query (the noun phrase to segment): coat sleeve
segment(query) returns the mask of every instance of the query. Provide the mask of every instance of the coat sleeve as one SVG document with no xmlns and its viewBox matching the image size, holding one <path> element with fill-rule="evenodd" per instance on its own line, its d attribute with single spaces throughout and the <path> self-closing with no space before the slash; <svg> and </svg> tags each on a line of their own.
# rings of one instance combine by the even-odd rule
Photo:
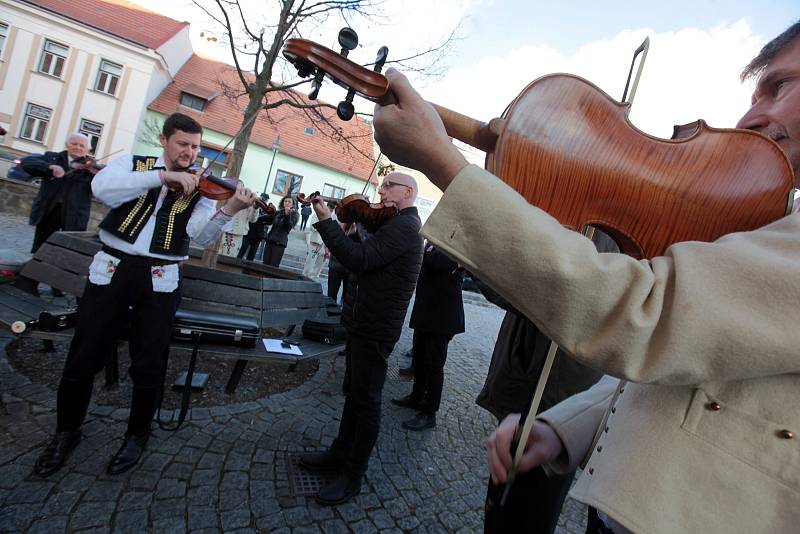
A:
<svg viewBox="0 0 800 534">
<path fill-rule="evenodd" d="M 575 471 L 588 456 L 595 437 L 619 381 L 609 376 L 605 376 L 593 386 L 587 390 L 568 398 L 538 415 L 537 419 L 546 422 L 555 431 L 562 443 L 564 448 L 561 455 L 553 462 L 545 466 L 554 473 L 565 474 Z"/>
<path fill-rule="evenodd" d="M 33 176 L 41 177 L 47 179 L 54 179 L 52 173 L 49 167 L 50 165 L 59 164 L 57 161 L 53 161 L 52 153 L 46 153 L 44 154 L 35 154 L 24 157 L 20 161 L 20 165 L 24 171 Z"/>
<path fill-rule="evenodd" d="M 337 221 L 330 219 L 318 222 L 314 226 L 320 234 L 325 245 L 342 265 L 349 271 L 358 274 L 376 269 L 388 264 L 408 250 L 412 246 L 416 246 L 416 240 L 409 239 L 409 232 L 417 232 L 411 226 L 402 221 L 401 215 L 381 226 L 376 233 L 361 242 L 356 242 L 347 237 L 341 229 Z"/>
<path fill-rule="evenodd" d="M 551 216 L 528 203 L 510 187 L 479 167 L 469 165 L 457 175 L 423 229 L 427 238 L 489 284 L 573 357 L 610 375 L 634 381 L 678 385 L 692 385 L 714 381 L 730 381 L 800 372 L 797 331 L 800 315 L 800 214 L 791 215 L 755 231 L 730 234 L 712 243 L 685 242 L 672 245 L 663 257 L 640 261 L 622 254 L 598 253 L 590 239 L 565 228 Z M 479 215 L 488 211 L 506 213 L 502 224 Z"/>
</svg>

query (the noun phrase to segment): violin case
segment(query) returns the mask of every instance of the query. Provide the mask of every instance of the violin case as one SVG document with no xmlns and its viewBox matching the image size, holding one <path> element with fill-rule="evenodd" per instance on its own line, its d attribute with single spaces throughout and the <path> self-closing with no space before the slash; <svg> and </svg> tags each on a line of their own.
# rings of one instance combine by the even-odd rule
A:
<svg viewBox="0 0 800 534">
<path fill-rule="evenodd" d="M 188 310 L 179 307 L 175 316 L 172 329 L 172 338 L 183 341 L 193 341 L 195 333 L 200 335 L 198 342 L 250 348 L 254 348 L 260 337 L 260 325 L 257 319 L 244 316 L 211 312 Z"/>
<path fill-rule="evenodd" d="M 341 316 L 334 316 L 332 317 L 319 317 L 312 319 L 306 319 L 302 325 L 302 336 L 307 339 L 331 345 L 344 343 L 346 339 L 346 329 L 341 325 Z"/>
</svg>

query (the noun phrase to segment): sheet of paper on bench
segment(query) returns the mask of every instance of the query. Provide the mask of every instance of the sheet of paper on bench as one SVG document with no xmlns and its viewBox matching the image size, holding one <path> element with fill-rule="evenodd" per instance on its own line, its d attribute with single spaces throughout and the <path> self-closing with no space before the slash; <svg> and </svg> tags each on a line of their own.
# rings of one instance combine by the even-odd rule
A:
<svg viewBox="0 0 800 534">
<path fill-rule="evenodd" d="M 298 346 L 290 343 L 290 348 L 286 348 L 282 346 L 283 340 L 281 339 L 263 338 L 262 340 L 265 346 L 266 352 L 272 352 L 288 354 L 295 355 L 302 355 L 302 352 Z"/>
</svg>

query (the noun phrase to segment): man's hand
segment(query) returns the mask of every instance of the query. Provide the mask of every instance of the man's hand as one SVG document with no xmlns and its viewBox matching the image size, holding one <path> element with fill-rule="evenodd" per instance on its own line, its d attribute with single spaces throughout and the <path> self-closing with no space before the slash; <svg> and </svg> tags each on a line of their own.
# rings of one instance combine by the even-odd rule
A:
<svg viewBox="0 0 800 534">
<path fill-rule="evenodd" d="M 437 187 L 444 191 L 458 172 L 467 165 L 467 161 L 451 141 L 439 116 L 431 104 L 425 102 L 404 76 L 390 67 L 385 74 L 389 82 L 389 87 L 398 102 L 386 105 L 376 104 L 374 114 L 375 138 L 384 154 L 394 162 L 423 172 Z"/>
<path fill-rule="evenodd" d="M 199 176 L 191 173 L 179 171 L 162 171 L 160 175 L 164 184 L 171 190 L 180 190 L 185 195 L 191 194 L 196 188 L 199 182 Z"/>
<path fill-rule="evenodd" d="M 234 215 L 240 211 L 253 205 L 257 196 L 240 181 L 237 185 L 236 191 L 233 196 L 229 199 L 225 205 L 225 212 L 231 215 Z"/>
<path fill-rule="evenodd" d="M 520 419 L 520 414 L 512 414 L 506 417 L 486 441 L 486 446 L 491 477 L 495 484 L 501 484 L 505 483 L 513 463 L 512 445 Z M 533 426 L 523 455 L 519 467 L 519 472 L 526 472 L 537 466 L 553 461 L 562 453 L 563 445 L 554 430 L 547 424 L 537 420 Z"/>
<path fill-rule="evenodd" d="M 331 217 L 331 212 L 325 203 L 325 202 L 321 195 L 311 198 L 312 206 L 320 222 L 321 221 L 326 220 Z"/>
<path fill-rule="evenodd" d="M 64 170 L 61 166 L 57 165 L 49 165 L 49 167 L 48 167 L 52 174 L 54 178 L 63 178 L 65 174 Z"/>
</svg>

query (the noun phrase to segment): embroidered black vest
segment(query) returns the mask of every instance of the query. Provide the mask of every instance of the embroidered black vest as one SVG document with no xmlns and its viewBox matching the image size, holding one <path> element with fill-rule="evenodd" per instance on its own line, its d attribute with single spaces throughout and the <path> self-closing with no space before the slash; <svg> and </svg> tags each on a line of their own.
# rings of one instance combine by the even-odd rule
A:
<svg viewBox="0 0 800 534">
<path fill-rule="evenodd" d="M 186 231 L 186 227 L 200 195 L 195 190 L 190 197 L 185 197 L 180 193 L 169 191 L 156 215 L 155 229 L 151 240 L 149 252 L 174 256 L 187 256 L 190 239 Z M 111 210 L 99 225 L 100 228 L 129 243 L 135 242 L 155 207 L 162 188 L 156 187 L 129 201 Z M 149 171 L 154 168 L 158 158 L 134 155 L 132 170 L 139 172 Z"/>
</svg>

